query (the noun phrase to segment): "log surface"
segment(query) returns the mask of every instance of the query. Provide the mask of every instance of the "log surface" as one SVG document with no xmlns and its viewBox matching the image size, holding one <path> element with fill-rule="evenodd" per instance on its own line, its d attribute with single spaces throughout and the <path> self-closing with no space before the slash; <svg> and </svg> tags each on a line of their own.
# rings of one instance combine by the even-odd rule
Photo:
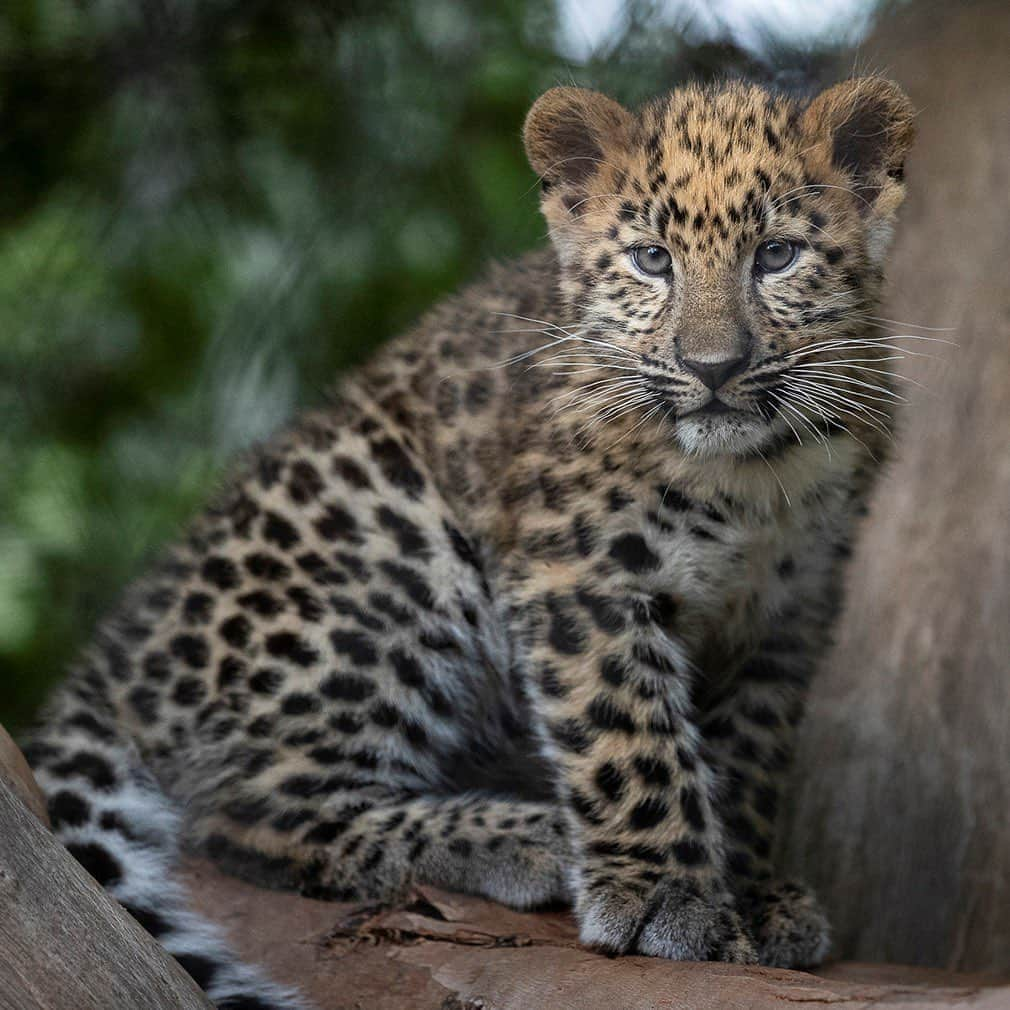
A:
<svg viewBox="0 0 1010 1010">
<path fill-rule="evenodd" d="M 0 1010 L 208 1010 L 210 1004 L 184 971 L 124 911 L 105 894 L 21 800 L 10 785 L 11 776 L 0 771 Z M 0 754 L 0 768 L 14 768 L 13 753 Z"/>
<path fill-rule="evenodd" d="M 38 819 L 42 823 L 49 827 L 49 820 L 45 799 L 34 777 L 28 764 L 20 750 L 4 727 L 0 724 L 0 777 L 13 792 Z"/>
<path fill-rule="evenodd" d="M 893 1006 L 908 1010 L 1006 1010 L 1010 1005 L 1010 983 L 993 978 L 955 975 L 890 965 L 837 964 L 815 974 L 722 964 L 679 963 L 644 957 L 607 958 L 578 946 L 575 922 L 567 912 L 520 913 L 478 898 L 418 886 L 403 907 L 384 909 L 367 905 L 335 904 L 260 890 L 216 872 L 208 863 L 194 862 L 188 866 L 187 882 L 201 909 L 226 927 L 245 957 L 267 966 L 278 980 L 300 985 L 321 1010 L 612 1010 L 797 1010 L 834 1005 L 855 1010 Z"/>
</svg>

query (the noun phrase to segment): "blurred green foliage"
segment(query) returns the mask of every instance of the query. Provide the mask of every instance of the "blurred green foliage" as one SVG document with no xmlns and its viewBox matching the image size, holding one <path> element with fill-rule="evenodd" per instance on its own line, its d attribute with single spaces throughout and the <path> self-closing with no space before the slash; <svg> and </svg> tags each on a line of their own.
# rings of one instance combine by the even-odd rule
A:
<svg viewBox="0 0 1010 1010">
<path fill-rule="evenodd" d="M 297 406 L 316 402 L 332 378 L 494 257 L 510 256 L 543 238 L 534 184 L 518 139 L 522 117 L 535 94 L 556 83 L 595 83 L 632 102 L 685 75 L 712 72 L 742 57 L 721 46 L 687 47 L 676 30 L 658 31 L 645 6 L 631 4 L 624 36 L 587 65 L 572 67 L 557 54 L 558 12 L 542 0 L 418 0 L 329 3 L 316 0 L 5 0 L 0 11 L 0 519 L 0 722 L 23 724 L 116 592 L 204 499 L 229 456 L 279 426 Z"/>
</svg>

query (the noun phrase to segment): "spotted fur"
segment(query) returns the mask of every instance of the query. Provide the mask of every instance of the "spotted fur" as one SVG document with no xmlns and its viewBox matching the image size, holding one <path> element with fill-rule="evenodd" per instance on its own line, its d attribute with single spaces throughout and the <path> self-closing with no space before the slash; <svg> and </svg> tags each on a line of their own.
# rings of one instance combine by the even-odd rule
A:
<svg viewBox="0 0 1010 1010">
<path fill-rule="evenodd" d="M 815 964 L 827 951 L 827 925 L 811 894 L 771 878 L 775 812 L 807 686 L 840 602 L 840 567 L 884 449 L 892 396 L 887 347 L 872 323 L 911 130 L 908 102 L 893 84 L 874 79 L 842 83 L 805 104 L 744 84 L 678 90 L 633 113 L 595 92 L 555 88 L 534 105 L 524 132 L 554 247 L 493 271 L 339 384 L 331 406 L 308 415 L 247 458 L 216 503 L 128 594 L 85 652 L 28 749 L 69 849 L 198 977 L 221 1007 L 296 1005 L 234 965 L 216 937 L 207 943 L 162 879 L 177 838 L 245 877 L 327 898 L 395 900 L 413 880 L 479 893 L 518 907 L 572 900 L 585 943 L 611 952 L 791 965 Z M 772 238 L 791 241 L 796 260 L 777 274 L 755 268 L 755 248 Z M 644 274 L 632 253 L 646 245 L 671 253 L 666 274 Z M 228 1002 L 241 980 L 257 994 Z"/>
</svg>

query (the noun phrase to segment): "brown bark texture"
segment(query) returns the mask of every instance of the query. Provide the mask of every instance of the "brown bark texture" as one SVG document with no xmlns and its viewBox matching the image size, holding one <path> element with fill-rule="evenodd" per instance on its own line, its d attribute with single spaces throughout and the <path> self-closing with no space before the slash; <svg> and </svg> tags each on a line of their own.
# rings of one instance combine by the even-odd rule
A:
<svg viewBox="0 0 1010 1010">
<path fill-rule="evenodd" d="M 124 910 L 110 899 L 55 838 L 21 797 L 42 799 L 22 757 L 0 728 L 0 1010 L 209 1010 L 210 1004 L 183 970 Z"/>
<path fill-rule="evenodd" d="M 480 899 L 418 886 L 398 908 L 321 902 L 285 893 L 266 891 L 225 876 L 203 861 L 188 862 L 183 876 L 195 909 L 224 926 L 243 957 L 268 968 L 276 979 L 298 986 L 321 1010 L 742 1010 L 837 1004 L 859 1009 L 894 1005 L 906 1010 L 1003 1010 L 1010 1005 L 1010 986 L 993 979 L 887 966 L 836 964 L 818 975 L 718 964 L 683 964 L 641 957 L 607 958 L 579 947 L 574 920 L 568 912 L 519 913 Z M 104 895 L 14 792 L 12 778 L 21 780 L 20 793 L 37 791 L 14 748 L 0 754 L 0 1010 L 197 1010 L 210 1006 L 184 973 L 124 912 Z"/>
<path fill-rule="evenodd" d="M 38 786 L 22 753 L 5 729 L 0 725 L 0 781 L 9 787 L 17 798 L 45 825 L 49 827 L 49 820 L 44 796 Z"/>
<path fill-rule="evenodd" d="M 568 912 L 519 913 L 481 899 L 418 886 L 403 905 L 392 909 L 365 905 L 340 905 L 260 890 L 221 875 L 203 862 L 192 862 L 187 869 L 188 886 L 203 911 L 225 925 L 245 956 L 269 967 L 277 979 L 299 985 L 321 1010 L 774 1010 L 832 1005 L 855 1010 L 892 1006 L 908 1010 L 1006 1010 L 1010 1005 L 1010 984 L 994 979 L 895 966 L 835 964 L 816 974 L 722 964 L 677 963 L 644 957 L 608 958 L 578 946 L 575 923 Z"/>
<path fill-rule="evenodd" d="M 780 833 L 785 864 L 817 888 L 835 925 L 835 955 L 969 970 L 1010 971 L 1010 217 L 1010 4 L 971 3 L 898 6 L 896 15 L 861 52 L 856 68 L 880 71 L 902 82 L 918 109 L 919 138 L 907 165 L 909 193 L 890 271 L 890 296 L 881 316 L 954 331 L 936 332 L 885 322 L 879 334 L 921 333 L 958 342 L 956 347 L 925 341 L 897 341 L 924 356 L 898 362 L 903 374 L 926 387 L 901 382 L 908 399 L 893 455 L 856 552 L 836 648 L 815 684 L 801 737 L 792 807 Z"/>
</svg>

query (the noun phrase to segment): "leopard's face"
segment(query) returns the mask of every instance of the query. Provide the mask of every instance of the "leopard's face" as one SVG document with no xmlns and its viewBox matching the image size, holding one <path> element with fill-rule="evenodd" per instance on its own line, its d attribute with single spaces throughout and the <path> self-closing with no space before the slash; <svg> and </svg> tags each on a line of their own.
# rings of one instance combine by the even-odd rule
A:
<svg viewBox="0 0 1010 1010">
<path fill-rule="evenodd" d="M 696 455 L 749 454 L 826 421 L 857 426 L 874 415 L 845 405 L 833 371 L 822 381 L 811 366 L 837 367 L 839 379 L 855 375 L 855 358 L 883 359 L 872 346 L 853 354 L 879 293 L 881 270 L 896 209 L 903 195 L 901 168 L 911 135 L 909 102 L 894 85 L 874 79 L 839 84 L 805 107 L 752 85 L 682 89 L 633 114 L 600 94 L 559 88 L 540 99 L 527 120 L 526 139 L 532 165 L 545 180 L 543 206 L 561 262 L 563 290 L 572 312 L 570 364 L 588 368 L 587 407 L 602 404 L 609 417 L 624 416 L 620 405 L 666 422 L 682 449 Z"/>
</svg>

